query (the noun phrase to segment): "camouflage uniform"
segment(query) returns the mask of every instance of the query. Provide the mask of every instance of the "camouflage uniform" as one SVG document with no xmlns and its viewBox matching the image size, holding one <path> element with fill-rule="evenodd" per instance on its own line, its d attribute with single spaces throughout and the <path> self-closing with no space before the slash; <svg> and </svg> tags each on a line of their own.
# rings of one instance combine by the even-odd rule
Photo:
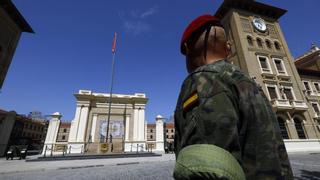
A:
<svg viewBox="0 0 320 180">
<path fill-rule="evenodd" d="M 182 86 L 175 112 L 175 153 L 178 160 L 179 156 L 179 153 L 186 147 L 196 144 L 212 144 L 225 150 L 233 156 L 241 166 L 246 178 L 250 180 L 269 179 L 293 179 L 293 176 L 286 150 L 280 132 L 276 117 L 269 102 L 262 91 L 253 80 L 252 80 L 232 64 L 225 60 L 221 60 L 214 63 L 199 67 L 186 78 Z M 174 177 L 178 179 L 190 179 L 178 175 L 177 170 L 178 161 L 177 162 Z M 219 177 L 222 179 L 229 179 L 224 177 Z M 194 177 L 204 177 L 202 175 Z M 213 178 L 216 176 L 209 176 Z"/>
</svg>

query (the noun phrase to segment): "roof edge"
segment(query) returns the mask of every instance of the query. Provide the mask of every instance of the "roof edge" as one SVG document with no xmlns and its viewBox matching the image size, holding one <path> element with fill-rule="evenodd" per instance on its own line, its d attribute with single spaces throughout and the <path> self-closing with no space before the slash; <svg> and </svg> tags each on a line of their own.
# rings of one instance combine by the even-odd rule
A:
<svg viewBox="0 0 320 180">
<path fill-rule="evenodd" d="M 23 32 L 35 33 L 34 32 L 34 30 L 32 28 L 21 14 L 14 4 L 13 4 L 11 0 L 1 0 L 0 3 L 0 7 L 2 7 L 13 21 L 20 27 Z"/>
<path fill-rule="evenodd" d="M 221 18 L 226 15 L 231 8 L 244 10 L 253 12 L 256 14 L 269 17 L 276 19 L 278 19 L 287 12 L 287 10 L 269 5 L 254 1 L 255 0 L 224 0 L 222 4 L 216 12 L 215 15 L 216 16 L 220 18 Z"/>
</svg>

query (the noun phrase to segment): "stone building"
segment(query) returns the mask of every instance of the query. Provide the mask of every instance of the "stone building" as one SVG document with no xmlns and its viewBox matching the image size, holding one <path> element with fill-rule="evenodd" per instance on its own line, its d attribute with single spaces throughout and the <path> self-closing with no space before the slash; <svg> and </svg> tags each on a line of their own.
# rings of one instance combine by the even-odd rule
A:
<svg viewBox="0 0 320 180">
<path fill-rule="evenodd" d="M 47 121 L 33 120 L 22 115 L 20 115 L 13 111 L 8 112 L 0 109 L 0 156 L 3 156 L 10 145 L 28 145 L 28 150 L 32 150 L 40 152 L 42 149 L 44 141 L 44 138 L 46 134 Z"/>
<path fill-rule="evenodd" d="M 171 122 L 166 123 L 164 122 L 166 118 L 164 118 L 160 115 L 159 114 L 156 118 L 156 124 L 147 124 L 147 143 L 149 150 L 152 146 L 152 149 L 161 152 L 163 152 L 165 147 L 173 146 L 174 140 L 174 132 L 175 132 L 174 128 L 174 124 Z M 157 145 L 158 143 L 158 147 Z"/>
<path fill-rule="evenodd" d="M 174 141 L 174 135 L 175 131 L 174 127 L 174 123 L 170 122 L 169 123 L 165 123 L 165 134 L 166 144 L 173 143 Z"/>
<path fill-rule="evenodd" d="M 282 15 L 286 14 L 286 10 L 257 2 L 253 1 L 225 0 L 215 14 L 222 19 L 222 23 L 226 29 L 227 37 L 233 45 L 232 47 L 231 62 L 239 67 L 260 85 L 266 95 L 269 99 L 277 115 L 278 120 L 286 146 L 290 151 L 311 150 L 320 150 L 319 141 L 319 131 L 317 128 L 318 123 L 313 120 L 314 113 L 312 109 L 308 107 L 301 79 L 297 70 L 278 21 Z"/>
<path fill-rule="evenodd" d="M 58 142 L 59 135 L 59 129 L 61 122 L 61 115 L 58 113 L 52 115 L 45 144 L 49 151 L 45 153 L 50 153 L 50 149 L 62 150 L 61 146 L 67 146 L 68 152 L 73 153 L 104 153 L 110 150 L 110 146 L 112 152 L 117 152 L 146 151 L 146 141 L 145 106 L 148 100 L 145 94 L 137 93 L 133 95 L 115 94 L 112 95 L 111 111 L 110 122 L 109 127 L 107 122 L 108 116 L 109 94 L 100 93 L 96 93 L 86 90 L 80 90 L 75 96 L 77 101 L 75 117 L 70 126 L 70 130 L 67 142 Z M 109 128 L 109 134 L 113 137 L 109 137 L 108 144 L 106 141 L 106 136 L 108 126 Z"/>
<path fill-rule="evenodd" d="M 320 105 L 319 107 L 320 101 L 320 49 L 314 44 L 312 44 L 311 50 L 307 52 L 295 60 L 295 64 L 302 81 L 304 94 L 307 100 L 308 106 L 312 111 L 311 116 L 315 122 L 319 123 L 317 127 L 319 131 L 320 129 Z"/>
<path fill-rule="evenodd" d="M 33 30 L 12 2 L 11 0 L 1 0 L 0 3 L 0 90 L 3 84 L 10 65 L 16 48 L 22 32 L 26 32 L 33 33 Z"/>
<path fill-rule="evenodd" d="M 147 148 L 148 150 L 152 150 L 156 148 L 156 124 L 147 124 Z"/>
<path fill-rule="evenodd" d="M 57 135 L 57 140 L 55 141 L 60 142 L 68 142 L 68 138 L 69 136 L 71 123 L 67 122 L 61 122 L 59 126 L 58 134 Z"/>
</svg>

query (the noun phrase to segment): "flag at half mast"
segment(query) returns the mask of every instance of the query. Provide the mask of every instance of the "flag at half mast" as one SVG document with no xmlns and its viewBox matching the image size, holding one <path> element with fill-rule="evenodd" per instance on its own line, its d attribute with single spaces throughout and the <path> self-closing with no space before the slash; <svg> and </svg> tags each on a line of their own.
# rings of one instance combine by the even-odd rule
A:
<svg viewBox="0 0 320 180">
<path fill-rule="evenodd" d="M 112 53 L 115 53 L 116 51 L 116 43 L 117 33 L 115 32 L 112 44 Z"/>
</svg>

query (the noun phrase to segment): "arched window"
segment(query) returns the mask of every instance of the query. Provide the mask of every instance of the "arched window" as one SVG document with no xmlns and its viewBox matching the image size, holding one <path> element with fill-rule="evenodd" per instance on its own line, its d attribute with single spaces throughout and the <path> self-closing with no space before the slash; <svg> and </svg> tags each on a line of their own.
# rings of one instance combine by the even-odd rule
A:
<svg viewBox="0 0 320 180">
<path fill-rule="evenodd" d="M 262 41 L 260 38 L 257 38 L 257 44 L 259 48 L 263 48 Z"/>
<path fill-rule="evenodd" d="M 253 40 L 251 36 L 247 36 L 247 41 L 249 46 L 253 46 Z"/>
<path fill-rule="evenodd" d="M 280 44 L 276 41 L 275 40 L 274 45 L 276 50 L 280 50 Z"/>
<path fill-rule="evenodd" d="M 299 139 L 306 139 L 305 133 L 302 126 L 302 121 L 300 119 L 296 118 L 294 118 L 294 120 L 295 128 L 296 128 Z"/>
<path fill-rule="evenodd" d="M 272 48 L 271 43 L 269 40 L 264 41 L 266 42 L 266 44 L 267 48 L 271 49 Z"/>
<path fill-rule="evenodd" d="M 285 122 L 281 117 L 277 117 L 277 118 L 279 125 L 281 133 L 283 139 L 289 139 L 289 138 L 285 124 Z"/>
</svg>

